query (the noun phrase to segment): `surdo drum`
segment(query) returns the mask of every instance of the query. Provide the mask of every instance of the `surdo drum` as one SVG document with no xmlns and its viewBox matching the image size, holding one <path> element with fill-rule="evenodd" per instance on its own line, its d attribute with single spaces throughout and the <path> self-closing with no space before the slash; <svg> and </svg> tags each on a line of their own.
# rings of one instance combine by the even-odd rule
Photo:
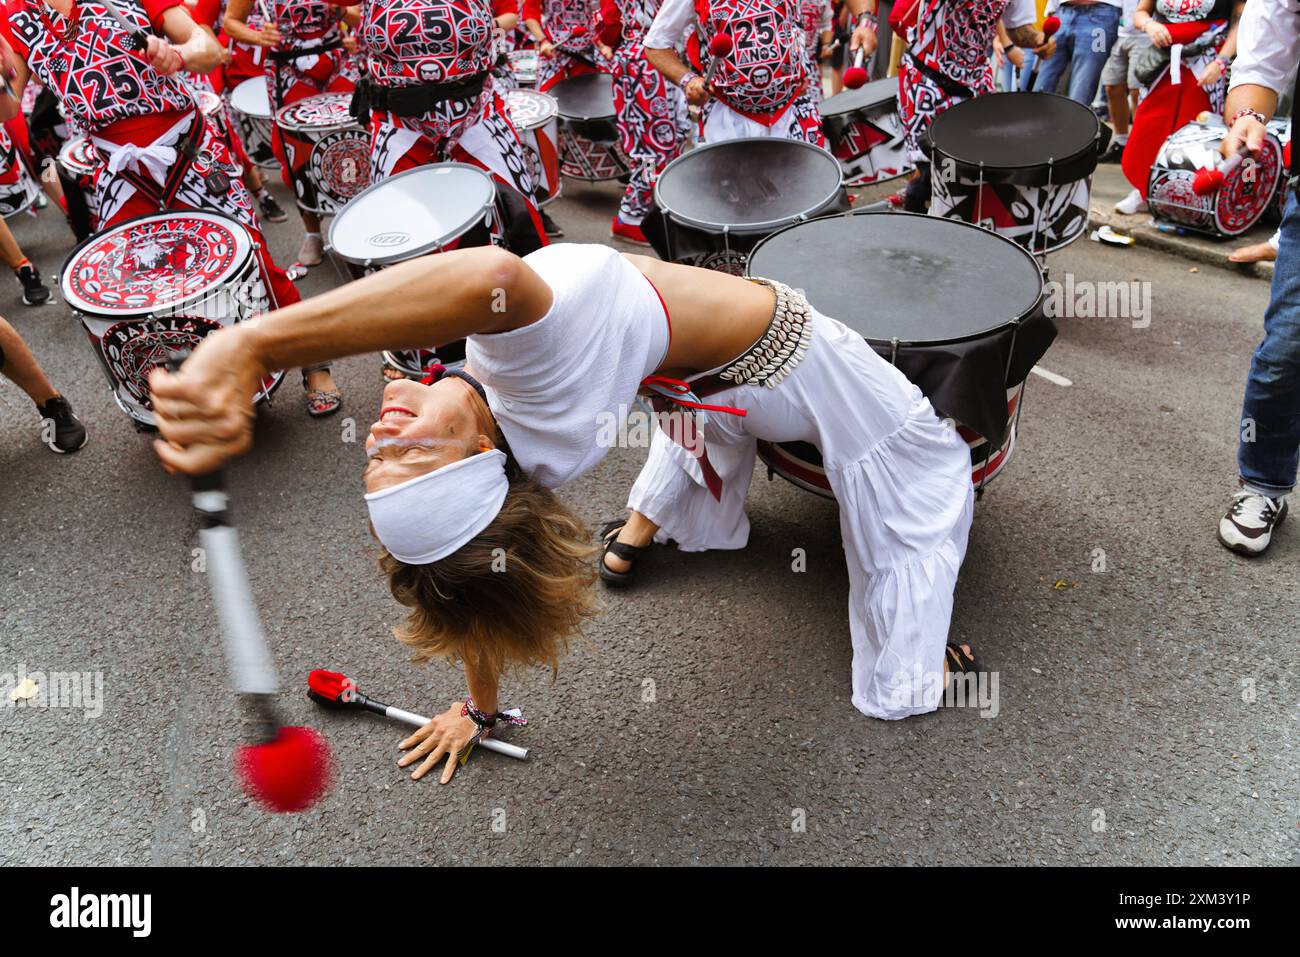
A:
<svg viewBox="0 0 1300 957">
<path fill-rule="evenodd" d="M 847 210 L 848 204 L 840 163 L 823 148 L 794 140 L 759 137 L 722 141 L 698 147 L 671 161 L 657 180 L 654 194 L 657 213 L 646 219 L 647 236 L 663 259 L 743 275 L 747 255 L 761 239 L 785 227 L 822 215 Z"/>
<path fill-rule="evenodd" d="M 932 148 L 932 184 L 931 215 L 960 220 L 987 228 L 1011 239 L 1037 255 L 1062 249 L 1087 231 L 1091 180 L 1100 153 L 1109 142 L 1110 132 L 1086 105 L 1049 93 L 997 93 L 963 101 L 937 116 L 928 133 Z"/>
<path fill-rule="evenodd" d="M 535 87 L 537 77 L 538 55 L 535 49 L 508 51 L 507 56 L 510 68 L 515 75 L 517 83 L 522 87 Z"/>
<path fill-rule="evenodd" d="M 560 196 L 562 182 L 560 171 L 558 121 L 558 105 L 554 97 L 528 89 L 516 89 L 506 92 L 505 98 L 511 120 L 528 154 L 534 182 L 544 190 L 545 198 L 538 201 L 543 207 Z"/>
<path fill-rule="evenodd" d="M 819 312 L 845 323 L 918 386 L 941 416 L 948 417 L 971 449 L 972 482 L 980 490 L 1001 472 L 1013 454 L 1026 377 L 1055 337 L 1055 326 L 1044 310 L 1044 276 L 1035 259 L 1015 243 L 971 225 L 914 214 L 863 211 L 818 219 L 782 230 L 760 243 L 750 255 L 748 274 L 780 281 L 800 289 Z M 759 454 L 772 471 L 813 492 L 833 498 L 818 449 L 807 443 L 758 443 Z"/>
<path fill-rule="evenodd" d="M 1204 122 L 1193 121 L 1173 133 L 1162 146 L 1153 165 L 1148 182 L 1148 204 L 1154 217 L 1197 231 L 1220 237 L 1237 236 L 1251 228 L 1276 202 L 1278 185 L 1282 175 L 1282 147 L 1271 129 L 1265 137 L 1262 149 L 1255 157 L 1248 158 L 1229 173 L 1219 190 L 1198 196 L 1192 187 L 1197 173 L 1201 168 L 1213 168 L 1223 161 L 1218 149 L 1227 131 L 1216 116 Z"/>
<path fill-rule="evenodd" d="M 280 167 L 272 146 L 273 117 L 265 77 L 257 76 L 241 82 L 230 95 L 230 103 L 240 138 L 251 161 L 261 168 L 274 169 Z"/>
<path fill-rule="evenodd" d="M 490 176 L 475 166 L 449 162 L 420 167 L 391 176 L 366 188 L 343 208 L 331 221 L 329 238 L 333 252 L 361 272 L 369 272 L 424 255 L 459 248 L 500 243 L 501 232 L 496 213 L 496 188 Z M 431 364 L 464 362 L 464 341 L 423 349 L 382 353 L 387 367 L 411 378 L 422 378 Z"/>
<path fill-rule="evenodd" d="M 904 126 L 897 113 L 898 80 L 887 78 L 866 84 L 855 90 L 846 90 L 822 101 L 820 108 L 824 133 L 830 150 L 843 166 L 846 185 L 856 187 L 882 182 L 911 173 L 915 166 L 908 160 Z"/>
<path fill-rule="evenodd" d="M 549 92 L 556 98 L 558 109 L 561 162 L 561 171 L 567 176 L 588 181 L 601 181 L 619 178 L 628 174 L 630 162 L 621 149 L 612 89 L 612 76 L 607 73 L 591 73 L 571 77 L 555 85 Z"/>
<path fill-rule="evenodd" d="M 92 229 L 98 229 L 98 195 L 95 189 L 95 185 L 99 170 L 104 165 L 92 142 L 88 136 L 80 136 L 66 140 L 58 153 L 57 161 L 64 175 L 69 179 L 77 183 L 84 195 L 90 216 Z"/>
<path fill-rule="evenodd" d="M 352 93 L 324 93 L 299 100 L 280 109 L 275 118 L 291 168 L 302 172 L 294 178 L 296 197 L 299 207 L 309 212 L 326 215 L 335 213 L 370 184 L 370 147 L 368 131 L 358 124 L 349 111 Z"/>
<path fill-rule="evenodd" d="M 153 367 L 164 364 L 171 350 L 193 349 L 211 332 L 248 319 L 269 307 L 251 237 L 241 224 L 218 214 L 187 211 L 153 214 L 128 220 L 83 242 L 65 261 L 60 280 L 63 296 L 82 323 L 109 380 L 115 401 L 139 426 L 153 426 L 154 418 L 149 399 L 148 376 Z M 283 376 L 277 371 L 263 380 L 255 397 L 260 401 L 271 396 Z"/>
</svg>

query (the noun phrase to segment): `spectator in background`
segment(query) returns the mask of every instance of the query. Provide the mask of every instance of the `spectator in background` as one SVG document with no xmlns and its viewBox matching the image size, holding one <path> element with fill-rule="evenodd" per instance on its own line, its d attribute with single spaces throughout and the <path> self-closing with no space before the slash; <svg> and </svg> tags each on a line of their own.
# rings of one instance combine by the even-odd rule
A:
<svg viewBox="0 0 1300 957">
<path fill-rule="evenodd" d="M 1065 0 L 1054 10 L 1062 24 L 1055 36 L 1058 53 L 1041 67 L 1034 88 L 1035 92 L 1056 92 L 1067 67 L 1071 70 L 1067 96 L 1090 107 L 1097 92 L 1103 68 L 1117 39 L 1122 0 Z"/>
<path fill-rule="evenodd" d="M 1134 26 L 1133 18 L 1139 0 L 1123 0 L 1122 15 L 1119 26 L 1118 37 L 1102 70 L 1101 82 L 1105 90 L 1110 120 L 1114 131 L 1111 147 L 1101 160 L 1107 162 L 1119 162 L 1128 139 L 1132 115 L 1136 108 L 1141 85 L 1136 76 L 1136 63 L 1142 50 L 1152 45 L 1148 35 Z"/>
</svg>

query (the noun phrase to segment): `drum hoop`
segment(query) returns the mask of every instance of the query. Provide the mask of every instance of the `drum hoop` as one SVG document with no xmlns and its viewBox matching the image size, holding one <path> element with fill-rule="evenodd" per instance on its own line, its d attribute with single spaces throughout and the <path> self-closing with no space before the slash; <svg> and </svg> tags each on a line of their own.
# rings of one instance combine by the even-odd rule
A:
<svg viewBox="0 0 1300 957">
<path fill-rule="evenodd" d="M 171 315 L 179 308 L 200 301 L 241 274 L 250 261 L 255 261 L 253 240 L 246 227 L 231 217 L 205 210 L 176 210 L 141 215 L 118 223 L 89 237 L 77 245 L 65 259 L 59 275 L 59 285 L 64 301 L 75 311 L 97 319 L 128 319 L 132 316 Z M 238 245 L 243 246 L 243 256 L 238 255 L 219 285 L 215 283 L 186 297 L 168 302 L 164 311 L 146 310 L 127 311 L 86 305 L 69 289 L 70 277 L 74 271 L 70 268 L 85 249 L 109 235 L 144 221 L 178 217 L 209 219 L 232 229 Z"/>
<path fill-rule="evenodd" d="M 285 106 L 275 113 L 274 122 L 276 126 L 288 132 L 297 134 L 306 133 L 326 134 L 351 129 L 364 133 L 367 131 L 349 114 L 345 112 L 343 120 L 327 125 L 312 125 L 282 121 L 282 115 L 289 111 L 298 109 L 314 100 L 329 98 L 334 99 L 348 96 L 344 94 L 326 92 L 301 99 Z"/>
<path fill-rule="evenodd" d="M 870 344 L 893 348 L 939 346 L 979 340 L 1009 327 L 1018 326 L 1029 318 L 1042 311 L 1045 297 L 1046 278 L 1040 262 L 1022 246 L 1002 235 L 967 222 L 919 213 L 862 209 L 818 217 L 819 222 L 848 217 L 871 216 L 909 217 L 932 222 L 942 222 L 976 231 L 1004 243 L 1030 262 L 1039 278 L 1039 291 L 1032 305 L 998 325 L 976 332 L 950 338 L 917 340 L 903 339 L 888 339 L 861 335 Z M 786 232 L 807 224 L 796 223 L 781 229 L 762 239 L 748 254 L 745 274 L 746 278 L 759 278 L 752 271 L 754 261 L 764 246 Z"/>
<path fill-rule="evenodd" d="M 532 130 L 540 128 L 559 119 L 558 104 L 556 98 L 548 94 L 533 90 L 529 88 L 519 88 L 512 90 L 506 91 L 505 97 L 508 114 L 510 110 L 511 95 L 516 94 L 524 94 L 520 98 L 526 100 L 542 98 L 551 108 L 550 112 L 545 114 L 539 121 L 530 126 L 523 126 L 515 122 L 513 116 L 510 117 L 512 123 L 517 129 Z"/>
<path fill-rule="evenodd" d="M 329 238 L 331 250 L 345 261 L 362 266 L 388 266 L 442 250 L 448 245 L 458 240 L 482 221 L 483 217 L 493 208 L 496 202 L 496 188 L 491 176 L 478 167 L 471 164 L 456 162 L 446 162 L 421 166 L 389 176 L 368 186 L 350 200 L 331 220 Z M 347 207 L 362 200 L 368 194 L 386 185 L 404 177 L 425 173 L 432 169 L 451 167 L 472 170 L 486 179 L 490 185 L 489 197 L 479 214 L 452 234 L 399 254 L 370 256 L 363 259 L 353 257 L 343 252 L 335 245 L 334 238 L 335 231 L 343 220 Z"/>
<path fill-rule="evenodd" d="M 1026 93 L 1005 92 L 991 94 L 964 101 L 939 114 L 932 123 L 928 136 L 934 155 L 950 161 L 958 175 L 983 179 L 987 182 L 1032 186 L 1039 186 L 1051 182 L 1059 184 L 1076 182 L 1092 174 L 1096 169 L 1098 157 L 1098 139 L 1101 122 L 1091 110 L 1060 94 L 1032 92 Z M 956 156 L 944 149 L 935 139 L 936 132 L 942 133 L 943 119 L 965 103 L 981 101 L 1002 96 L 1051 96 L 1075 105 L 1092 118 L 1096 125 L 1094 137 L 1074 152 L 1052 157 L 1046 162 L 1032 162 L 994 165 Z"/>
<path fill-rule="evenodd" d="M 819 112 L 822 117 L 833 117 L 846 116 L 863 111 L 874 111 L 887 108 L 892 101 L 892 108 L 896 113 L 897 107 L 897 89 L 895 86 L 895 92 L 889 96 L 874 102 L 866 102 L 843 109 L 827 110 L 838 97 L 846 97 L 858 91 L 847 90 L 824 99 L 819 106 Z"/>
<path fill-rule="evenodd" d="M 802 212 L 776 220 L 752 223 L 747 223 L 742 226 L 696 219 L 674 210 L 663 199 L 660 191 L 662 183 L 674 166 L 682 163 L 689 157 L 707 150 L 747 143 L 769 143 L 777 141 L 769 137 L 742 137 L 699 146 L 680 155 L 670 162 L 656 180 L 654 191 L 654 202 L 667 218 L 680 225 L 730 234 L 747 235 L 772 231 L 799 224 L 815 216 L 835 202 L 844 188 L 844 172 L 841 163 L 828 150 L 806 142 L 786 139 L 778 142 L 789 143 L 822 155 L 834 166 L 837 178 L 836 185 L 825 198 Z"/>
</svg>

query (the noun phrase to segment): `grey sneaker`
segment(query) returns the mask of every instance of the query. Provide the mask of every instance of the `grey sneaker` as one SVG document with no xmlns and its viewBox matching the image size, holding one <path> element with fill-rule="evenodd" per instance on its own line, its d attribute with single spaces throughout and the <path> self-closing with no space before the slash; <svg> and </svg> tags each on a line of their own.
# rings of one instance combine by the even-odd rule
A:
<svg viewBox="0 0 1300 957">
<path fill-rule="evenodd" d="M 1269 547 L 1274 530 L 1285 519 L 1287 512 L 1287 502 L 1285 496 L 1274 498 L 1243 489 L 1236 494 L 1228 511 L 1219 523 L 1218 538 L 1225 547 L 1239 554 L 1253 557 L 1262 553 Z"/>
</svg>

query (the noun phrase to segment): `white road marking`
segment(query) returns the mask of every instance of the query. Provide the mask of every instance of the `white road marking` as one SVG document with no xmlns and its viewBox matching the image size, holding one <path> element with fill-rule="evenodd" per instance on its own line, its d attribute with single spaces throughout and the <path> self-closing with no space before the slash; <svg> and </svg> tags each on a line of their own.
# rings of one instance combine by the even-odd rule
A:
<svg viewBox="0 0 1300 957">
<path fill-rule="evenodd" d="M 1031 372 L 1059 386 L 1068 387 L 1073 384 L 1071 380 L 1036 365 L 1031 368 Z"/>
</svg>

